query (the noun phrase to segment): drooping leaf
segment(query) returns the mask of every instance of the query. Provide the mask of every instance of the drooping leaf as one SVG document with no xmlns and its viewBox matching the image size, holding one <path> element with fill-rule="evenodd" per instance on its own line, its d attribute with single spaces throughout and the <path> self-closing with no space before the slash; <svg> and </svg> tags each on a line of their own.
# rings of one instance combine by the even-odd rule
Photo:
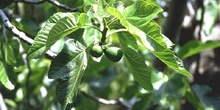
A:
<svg viewBox="0 0 220 110">
<path fill-rule="evenodd" d="M 220 46 L 219 42 L 215 41 L 209 41 L 202 43 L 204 42 L 198 41 L 190 41 L 182 47 L 177 54 L 180 58 L 184 59 L 191 56 L 203 51 L 207 49 L 209 49 L 213 48 L 220 47 Z"/>
<path fill-rule="evenodd" d="M 11 82 L 8 77 L 3 63 L 1 61 L 0 64 L 0 74 L 1 78 L 0 76 L 0 81 L 7 89 L 12 90 L 14 89 L 14 86 Z"/>
<path fill-rule="evenodd" d="M 80 84 L 82 77 L 87 66 L 87 56 L 85 51 L 85 47 L 80 43 L 77 41 L 71 39 L 69 40 L 68 40 L 64 46 L 63 50 L 61 52 L 52 62 L 49 70 L 48 77 L 54 79 L 61 79 L 61 81 L 59 83 L 56 92 L 57 90 L 57 97 L 59 101 L 62 105 L 65 108 L 68 103 L 72 103 L 75 96 L 76 96 L 79 84 Z"/>
<path fill-rule="evenodd" d="M 66 36 L 80 28 L 85 25 L 88 20 L 86 15 L 83 13 L 79 15 L 80 14 L 75 13 L 72 15 L 66 16 L 58 21 L 54 26 L 49 33 L 46 47 L 49 48 L 57 41 L 62 38 Z"/>
<path fill-rule="evenodd" d="M 184 83 L 187 83 L 188 89 L 186 92 L 184 97 L 185 97 L 187 101 L 188 101 L 196 108 L 200 110 L 206 109 L 205 108 L 205 106 L 203 102 L 202 103 L 202 99 L 201 101 L 195 92 L 192 87 L 190 87 L 189 83 L 185 78 Z M 205 89 L 201 90 L 204 91 L 204 90 Z"/>
<path fill-rule="evenodd" d="M 151 81 L 151 75 L 150 71 L 144 61 L 143 57 L 139 56 L 141 55 L 137 53 L 137 52 L 132 49 L 128 47 L 124 47 L 123 49 L 122 47 L 123 54 L 124 52 L 124 57 L 128 67 L 130 70 L 135 79 L 144 89 L 148 90 L 152 90 L 153 88 Z"/>
<path fill-rule="evenodd" d="M 121 24 L 125 27 L 127 28 L 128 32 L 134 36 L 135 37 L 149 50 L 158 58 L 168 66 L 173 69 L 179 73 L 189 77 L 193 77 L 192 76 L 184 67 L 183 64 L 179 58 L 174 54 L 174 52 L 169 49 L 171 45 L 169 41 L 168 46 L 164 41 L 164 37 L 166 37 L 162 35 L 160 31 L 160 27 L 153 21 L 149 22 L 146 24 L 132 24 L 127 20 L 125 20 L 125 19 L 121 13 L 114 8 L 112 7 L 108 7 L 107 11 L 112 15 L 119 19 Z"/>
<path fill-rule="evenodd" d="M 34 42 L 30 48 L 28 52 L 28 57 L 32 59 L 35 59 L 41 57 L 46 51 L 46 45 L 48 38 L 49 33 L 53 27 L 57 22 L 58 21 L 66 16 L 71 15 L 73 14 L 71 13 L 57 13 L 53 15 L 49 18 L 49 19 L 45 25 L 38 33 L 34 40 Z"/>
</svg>

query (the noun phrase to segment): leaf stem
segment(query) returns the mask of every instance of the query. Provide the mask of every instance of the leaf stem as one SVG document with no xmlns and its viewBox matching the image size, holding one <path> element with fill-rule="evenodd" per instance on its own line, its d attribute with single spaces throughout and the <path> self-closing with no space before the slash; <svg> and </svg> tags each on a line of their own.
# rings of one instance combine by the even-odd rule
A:
<svg viewBox="0 0 220 110">
<path fill-rule="evenodd" d="M 118 20 L 115 16 L 110 22 L 109 20 L 108 26 L 110 26 L 115 22 Z"/>
<path fill-rule="evenodd" d="M 103 17 L 104 27 L 104 28 L 102 32 L 101 43 L 104 43 L 105 39 L 106 41 L 106 36 L 108 29 L 106 22 L 106 21 Z"/>
<path fill-rule="evenodd" d="M 97 27 L 93 25 L 86 25 L 82 27 L 91 27 L 97 30 L 102 33 L 102 31 Z"/>
<path fill-rule="evenodd" d="M 110 37 L 109 36 L 119 32 L 128 32 L 128 30 L 126 29 L 118 29 L 106 35 L 106 37 Z"/>
</svg>

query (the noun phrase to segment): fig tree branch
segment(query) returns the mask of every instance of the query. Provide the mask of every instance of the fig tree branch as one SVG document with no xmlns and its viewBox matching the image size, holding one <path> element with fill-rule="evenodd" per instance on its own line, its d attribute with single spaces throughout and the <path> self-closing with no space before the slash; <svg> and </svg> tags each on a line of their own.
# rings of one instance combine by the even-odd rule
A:
<svg viewBox="0 0 220 110">
<path fill-rule="evenodd" d="M 0 10 L 0 16 L 6 29 L 13 33 L 13 35 L 17 37 L 23 41 L 29 44 L 30 45 L 34 43 L 34 40 L 29 37 L 23 32 L 19 30 L 13 25 L 11 23 L 8 18 L 3 11 L 4 10 Z M 46 53 L 49 57 L 53 58 L 58 54 L 56 54 L 53 52 L 49 50 L 49 51 L 46 52 Z"/>
<path fill-rule="evenodd" d="M 14 0 L 14 2 L 21 2 L 31 4 L 41 4 L 45 2 L 48 2 L 58 7 L 67 11 L 75 12 L 78 11 L 79 7 L 75 8 L 71 8 L 63 4 L 62 4 L 56 0 L 42 0 L 38 1 L 26 0 Z"/>
<path fill-rule="evenodd" d="M 85 92 L 83 92 L 81 91 L 83 95 L 84 95 L 89 98 L 99 103 L 106 105 L 120 105 L 126 108 L 127 109 L 131 109 L 132 107 L 133 106 L 129 103 L 125 102 L 123 98 L 119 98 L 115 100 L 108 100 L 94 96 L 91 95 Z"/>
</svg>

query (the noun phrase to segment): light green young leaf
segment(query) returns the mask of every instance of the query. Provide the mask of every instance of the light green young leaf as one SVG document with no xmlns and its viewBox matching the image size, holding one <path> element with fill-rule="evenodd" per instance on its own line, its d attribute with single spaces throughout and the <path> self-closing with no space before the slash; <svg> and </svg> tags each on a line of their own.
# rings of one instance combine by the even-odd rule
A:
<svg viewBox="0 0 220 110">
<path fill-rule="evenodd" d="M 168 46 L 164 41 L 164 35 L 163 37 L 160 31 L 160 27 L 153 21 L 149 22 L 146 24 L 132 24 L 122 16 L 122 14 L 114 8 L 113 7 L 109 7 L 107 10 L 110 14 L 114 16 L 118 19 L 119 19 L 121 24 L 125 27 L 127 28 L 128 32 L 132 34 L 134 36 L 149 50 L 158 58 L 168 66 L 178 72 L 186 76 L 191 77 L 191 75 L 184 67 L 181 61 L 178 57 L 175 56 L 174 52 L 169 49 L 170 43 Z"/>
<path fill-rule="evenodd" d="M 0 64 L 0 74 L 1 78 L 0 76 L 0 81 L 7 89 L 12 90 L 14 89 L 14 86 L 9 79 L 7 74 L 3 63 L 1 61 Z"/>
<path fill-rule="evenodd" d="M 213 48 L 220 47 L 220 46 L 219 42 L 215 41 L 209 41 L 202 43 L 204 42 L 198 41 L 190 41 L 182 47 L 177 54 L 181 59 L 184 59 L 196 54 L 203 51 L 207 49 L 211 49 Z"/>
<path fill-rule="evenodd" d="M 28 57 L 32 59 L 35 59 L 41 57 L 46 51 L 46 45 L 48 38 L 49 33 L 52 28 L 56 23 L 58 21 L 66 16 L 71 15 L 73 14 L 71 13 L 57 13 L 53 15 L 52 15 L 49 19 L 45 25 L 38 33 L 34 40 L 34 42 L 30 48 L 28 52 Z"/>
<path fill-rule="evenodd" d="M 87 61 L 87 56 L 85 48 L 82 44 L 77 41 L 71 39 L 69 40 L 68 40 L 64 46 L 63 50 L 61 52 L 52 62 L 49 70 L 48 77 L 54 79 L 61 79 L 62 81 L 58 84 L 57 91 L 57 97 L 59 101 L 62 105 L 65 108 L 68 103 L 72 103 L 75 96 L 76 96 L 78 88 L 79 85 L 83 76 L 85 69 L 86 69 L 88 60 Z"/>
<path fill-rule="evenodd" d="M 151 73 L 144 61 L 143 57 L 139 56 L 141 55 L 137 53 L 137 52 L 132 49 L 128 47 L 124 47 L 126 48 L 122 48 L 123 54 L 124 52 L 124 57 L 128 67 L 129 67 L 129 68 L 135 79 L 144 89 L 148 90 L 152 90 L 153 88 L 151 81 Z"/>
</svg>

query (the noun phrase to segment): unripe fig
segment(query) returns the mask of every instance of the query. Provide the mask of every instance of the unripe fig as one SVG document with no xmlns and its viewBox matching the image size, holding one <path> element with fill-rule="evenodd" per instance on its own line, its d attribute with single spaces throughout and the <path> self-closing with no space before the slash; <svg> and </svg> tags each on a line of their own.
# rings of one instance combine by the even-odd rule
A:
<svg viewBox="0 0 220 110">
<path fill-rule="evenodd" d="M 91 51 L 89 51 L 91 56 L 98 58 L 99 57 L 103 54 L 103 50 L 101 46 L 99 45 L 95 45 L 89 50 Z"/>
<path fill-rule="evenodd" d="M 105 54 L 108 59 L 113 62 L 117 62 L 122 58 L 123 54 L 121 50 L 119 49 L 121 48 L 115 47 L 108 47 L 110 48 L 106 48 L 104 51 Z"/>
</svg>

